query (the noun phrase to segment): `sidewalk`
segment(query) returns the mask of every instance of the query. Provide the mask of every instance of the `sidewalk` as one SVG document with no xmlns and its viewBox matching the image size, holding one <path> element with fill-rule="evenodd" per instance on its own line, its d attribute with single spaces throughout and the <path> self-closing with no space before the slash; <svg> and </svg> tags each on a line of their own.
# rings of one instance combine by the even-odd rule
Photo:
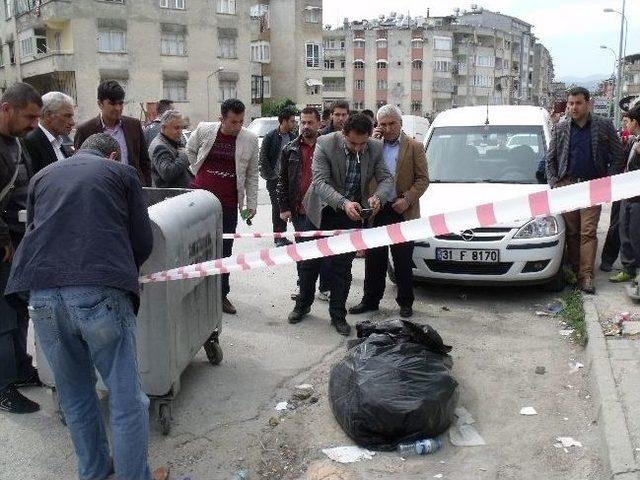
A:
<svg viewBox="0 0 640 480">
<path fill-rule="evenodd" d="M 627 296 L 625 288 L 626 284 L 614 284 L 607 281 L 610 274 L 598 270 L 596 276 L 597 296 L 584 295 L 585 314 L 589 338 L 586 350 L 595 403 L 598 408 L 597 420 L 603 442 L 602 460 L 609 468 L 611 478 L 617 480 L 640 480 L 640 335 L 629 337 L 604 335 L 602 325 L 619 313 L 627 312 L 640 314 L 640 303 L 636 303 Z M 599 230 L 600 247 L 602 246 L 608 225 L 609 216 L 607 207 L 603 212 Z M 599 254 L 595 265 L 599 266 Z"/>
</svg>

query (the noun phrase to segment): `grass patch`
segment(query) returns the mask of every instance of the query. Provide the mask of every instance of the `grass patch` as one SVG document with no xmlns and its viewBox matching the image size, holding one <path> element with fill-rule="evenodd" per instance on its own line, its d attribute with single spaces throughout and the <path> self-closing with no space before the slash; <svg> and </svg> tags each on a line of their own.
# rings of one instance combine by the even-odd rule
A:
<svg viewBox="0 0 640 480">
<path fill-rule="evenodd" d="M 587 333 L 585 319 L 585 315 L 582 295 L 579 290 L 572 290 L 564 295 L 563 299 L 565 306 L 561 312 L 562 316 L 570 328 L 574 330 L 573 334 L 576 342 L 583 346 L 586 345 L 587 339 Z"/>
</svg>

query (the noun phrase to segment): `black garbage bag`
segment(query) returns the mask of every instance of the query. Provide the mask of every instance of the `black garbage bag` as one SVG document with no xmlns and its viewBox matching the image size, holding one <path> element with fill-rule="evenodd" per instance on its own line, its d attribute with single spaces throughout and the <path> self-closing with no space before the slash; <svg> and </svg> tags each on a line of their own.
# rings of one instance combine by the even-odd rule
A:
<svg viewBox="0 0 640 480">
<path fill-rule="evenodd" d="M 331 369 L 329 385 L 329 400 L 334 416 L 345 432 L 361 447 L 380 450 L 393 450 L 399 443 L 434 437 L 443 433 L 452 424 L 457 397 L 457 383 L 451 374 L 453 362 L 449 354 L 451 347 L 444 344 L 440 336 L 432 327 L 403 320 L 389 320 L 376 324 L 367 321 L 358 323 L 356 327 L 361 343 L 349 350 L 345 358 Z"/>
</svg>

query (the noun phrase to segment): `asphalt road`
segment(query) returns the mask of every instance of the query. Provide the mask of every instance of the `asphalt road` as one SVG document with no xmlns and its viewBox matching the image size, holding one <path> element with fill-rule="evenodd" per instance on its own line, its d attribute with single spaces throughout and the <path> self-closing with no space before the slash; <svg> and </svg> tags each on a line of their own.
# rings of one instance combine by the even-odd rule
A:
<svg viewBox="0 0 640 480">
<path fill-rule="evenodd" d="M 460 404 L 466 407 L 476 420 L 476 427 L 486 441 L 487 446 L 460 448 L 447 443 L 444 449 L 431 456 L 403 460 L 393 453 L 377 454 L 373 459 L 340 467 L 333 479 L 422 479 L 426 478 L 475 479 L 604 479 L 594 410 L 583 370 L 570 374 L 569 361 L 583 361 L 582 349 L 557 332 L 562 329 L 557 319 L 535 316 L 536 305 L 550 301 L 555 297 L 536 288 L 466 288 L 420 285 L 416 288 L 415 321 L 430 323 L 453 348 L 454 374 L 460 385 Z M 294 265 L 233 275 L 230 298 L 238 309 L 238 316 L 225 316 L 221 341 L 225 358 L 217 368 L 208 364 L 202 350 L 182 376 L 182 389 L 174 404 L 174 425 L 169 437 L 163 437 L 152 418 L 150 465 L 171 465 L 172 479 L 229 480 L 240 470 L 246 470 L 250 479 L 307 478 L 308 465 L 334 467 L 324 462 L 323 448 L 352 444 L 333 419 L 327 399 L 327 381 L 330 368 L 345 353 L 346 341 L 329 326 L 328 304 L 316 300 L 310 317 L 298 325 L 289 325 L 285 319 L 293 304 L 289 297 L 296 278 Z M 59 423 L 53 411 L 50 393 L 45 389 L 29 389 L 24 392 L 43 406 L 39 413 L 24 416 L 0 415 L 0 479 L 28 479 L 75 478 L 75 458 L 66 429 Z M 313 383 L 319 400 L 316 404 L 305 403 L 281 416 L 273 409 L 277 402 L 289 399 L 296 384 Z M 356 259 L 349 305 L 359 302 L 363 283 L 363 261 Z M 382 319 L 396 315 L 393 287 L 388 289 L 381 310 L 366 318 Z M 268 232 L 270 219 L 265 192 L 261 191 L 261 209 L 252 229 Z M 270 245 L 270 240 L 237 240 L 236 253 Z M 583 443 L 583 447 L 554 448 L 558 436 L 570 436 Z M 534 407 L 539 415 L 526 417 L 518 413 L 525 406 Z M 270 417 L 281 417 L 278 426 L 269 426 Z M 545 366 L 546 374 L 535 374 L 536 366 Z M 349 316 L 352 326 L 360 317 Z"/>
</svg>

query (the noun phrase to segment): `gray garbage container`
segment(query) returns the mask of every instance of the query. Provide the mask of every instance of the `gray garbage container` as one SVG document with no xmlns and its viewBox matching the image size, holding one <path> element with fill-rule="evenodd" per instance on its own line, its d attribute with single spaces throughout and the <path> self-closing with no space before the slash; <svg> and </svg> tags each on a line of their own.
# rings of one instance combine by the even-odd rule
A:
<svg viewBox="0 0 640 480">
<path fill-rule="evenodd" d="M 209 361 L 217 365 L 222 359 L 222 351 L 218 342 L 222 322 L 221 283 L 219 275 L 201 278 L 149 284 L 143 285 L 141 291 L 141 305 L 137 320 L 137 340 L 139 371 L 144 392 L 153 399 L 163 434 L 168 434 L 171 424 L 171 402 L 180 389 L 180 376 L 199 350 L 204 347 Z M 152 253 L 141 269 L 141 275 L 218 258 L 222 255 L 222 211 L 218 199 L 210 193 L 202 190 L 160 189 L 145 189 L 153 234 L 154 245 Z M 39 371 L 43 383 L 54 388 L 54 399 L 56 403 L 54 379 L 50 368 L 40 350 L 36 348 Z M 98 389 L 105 390 L 104 385 L 99 381 Z"/>
</svg>

